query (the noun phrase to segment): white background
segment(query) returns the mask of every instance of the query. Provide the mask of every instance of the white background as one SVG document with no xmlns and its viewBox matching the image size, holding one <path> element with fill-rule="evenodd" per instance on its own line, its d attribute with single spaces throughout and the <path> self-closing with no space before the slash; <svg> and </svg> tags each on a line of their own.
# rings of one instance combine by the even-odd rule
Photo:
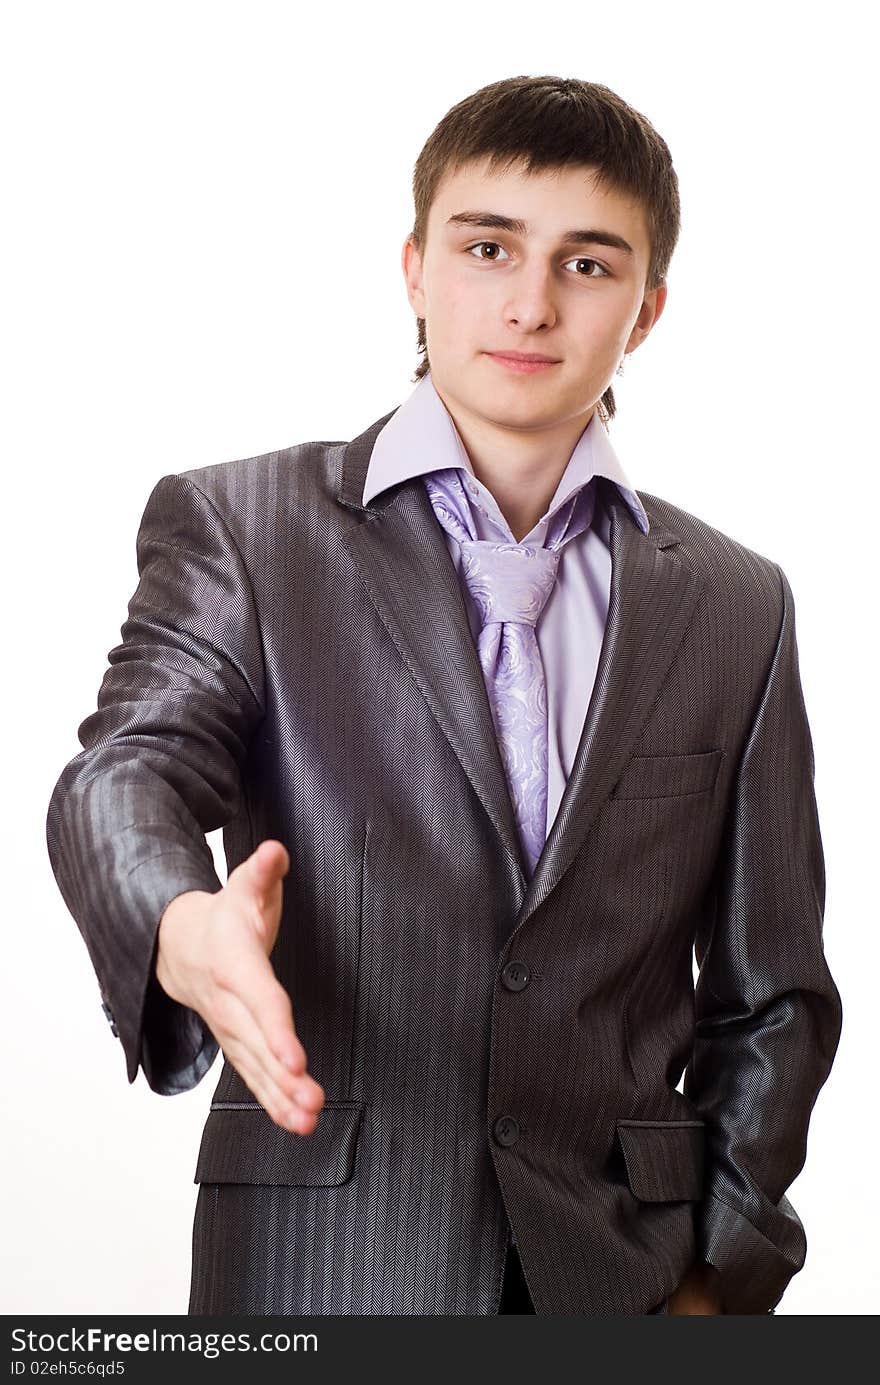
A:
<svg viewBox="0 0 880 1385">
<path fill-rule="evenodd" d="M 412 223 L 411 170 L 424 141 L 450 106 L 486 82 L 523 73 L 582 77 L 610 85 L 652 121 L 670 145 L 681 186 L 683 221 L 663 319 L 614 384 L 619 406 L 611 437 L 634 486 L 665 497 L 782 565 L 795 594 L 801 673 L 813 738 L 827 875 L 826 952 L 845 1007 L 843 1041 L 812 1118 L 806 1168 L 789 1193 L 808 1230 L 807 1266 L 792 1280 L 777 1313 L 870 1314 L 878 1309 L 877 1111 L 877 684 L 874 672 L 877 572 L 875 93 L 865 6 L 641 4 L 311 6 L 257 3 L 31 3 L 7 6 L 0 43 L 3 150 L 3 385 L 6 846 L 3 993 L 2 1312 L 186 1312 L 196 1150 L 220 1061 L 194 1092 L 167 1099 L 126 1081 L 121 1047 L 108 1030 L 86 949 L 55 885 L 43 837 L 47 802 L 95 696 L 137 580 L 134 537 L 148 495 L 158 476 L 319 438 L 348 439 L 407 398 L 416 364 L 414 319 L 405 295 L 399 252 Z"/>
</svg>

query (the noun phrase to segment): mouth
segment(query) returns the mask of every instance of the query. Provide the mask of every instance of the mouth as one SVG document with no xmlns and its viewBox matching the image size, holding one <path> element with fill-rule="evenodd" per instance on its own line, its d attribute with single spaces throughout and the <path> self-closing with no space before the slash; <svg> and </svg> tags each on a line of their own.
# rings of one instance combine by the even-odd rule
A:
<svg viewBox="0 0 880 1385">
<path fill-rule="evenodd" d="M 487 352 L 486 354 L 504 368 L 521 373 L 534 373 L 548 369 L 554 365 L 561 363 L 557 359 L 538 353 L 500 352 Z"/>
</svg>

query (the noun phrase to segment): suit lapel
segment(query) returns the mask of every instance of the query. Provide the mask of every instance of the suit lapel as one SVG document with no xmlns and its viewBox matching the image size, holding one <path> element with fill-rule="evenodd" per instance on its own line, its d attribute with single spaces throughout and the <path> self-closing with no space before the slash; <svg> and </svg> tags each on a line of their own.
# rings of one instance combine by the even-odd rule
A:
<svg viewBox="0 0 880 1385">
<path fill-rule="evenodd" d="M 533 878 L 528 880 L 485 684 L 458 579 L 443 532 L 419 477 L 399 484 L 362 506 L 363 487 L 373 443 L 394 410 L 340 449 L 339 501 L 354 513 L 357 522 L 344 528 L 344 538 L 372 601 L 470 781 L 495 830 L 504 853 L 518 907 L 517 924 L 537 910 L 571 865 L 598 811 L 621 774 L 694 613 L 703 580 L 672 552 L 679 539 L 646 504 L 651 529 L 647 536 L 637 527 L 616 485 L 600 477 L 601 498 L 610 512 L 611 585 L 608 616 L 593 690 L 572 770 Z"/>
<path fill-rule="evenodd" d="M 361 502 L 365 477 L 375 437 L 390 417 L 389 413 L 344 448 L 338 499 L 357 514 L 358 523 L 345 528 L 343 536 L 374 605 L 436 719 L 462 765 L 500 840 L 518 903 L 525 893 L 526 875 L 520 842 L 483 676 L 462 593 L 445 537 L 420 478 L 404 482 L 375 497 L 367 508 Z"/>
<path fill-rule="evenodd" d="M 600 808 L 621 775 L 682 640 L 693 618 L 703 579 L 672 552 L 679 537 L 662 523 L 644 494 L 640 496 L 649 518 L 649 535 L 640 531 L 616 485 L 602 478 L 603 501 L 610 512 L 611 583 L 607 621 L 593 689 L 574 762 L 556 816 L 526 894 L 518 922 L 537 911 L 573 861 Z"/>
</svg>

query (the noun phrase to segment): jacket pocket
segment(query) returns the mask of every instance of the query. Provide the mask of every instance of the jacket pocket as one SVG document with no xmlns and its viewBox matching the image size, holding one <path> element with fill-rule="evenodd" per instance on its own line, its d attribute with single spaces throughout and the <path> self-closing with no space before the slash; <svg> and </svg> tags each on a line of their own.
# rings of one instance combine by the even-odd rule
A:
<svg viewBox="0 0 880 1385">
<path fill-rule="evenodd" d="M 611 793 L 611 799 L 624 798 L 628 799 L 677 797 L 710 791 L 714 788 L 719 768 L 725 753 L 721 748 L 702 752 L 662 756 L 636 756 L 631 758 Z"/>
<path fill-rule="evenodd" d="M 305 1135 L 286 1130 L 276 1124 L 258 1102 L 217 1102 L 213 1104 L 202 1134 L 194 1182 L 250 1184 L 270 1186 L 329 1187 L 342 1185 L 352 1177 L 364 1103 L 355 1101 L 325 1101 L 313 1134 Z"/>
<path fill-rule="evenodd" d="M 705 1138 L 705 1121 L 660 1121 L 619 1119 L 616 1123 L 616 1133 L 624 1158 L 629 1186 L 635 1197 L 642 1201 L 700 1200 L 704 1189 Z"/>
</svg>

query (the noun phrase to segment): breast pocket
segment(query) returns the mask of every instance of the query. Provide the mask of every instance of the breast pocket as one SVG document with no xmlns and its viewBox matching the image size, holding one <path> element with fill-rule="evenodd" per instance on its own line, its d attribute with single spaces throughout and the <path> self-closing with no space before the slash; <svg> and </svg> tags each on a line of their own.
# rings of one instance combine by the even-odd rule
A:
<svg viewBox="0 0 880 1385">
<path fill-rule="evenodd" d="M 631 758 L 611 793 L 610 800 L 623 799 L 650 799 L 677 798 L 711 792 L 714 788 L 721 763 L 726 752 L 721 749 L 712 749 L 703 752 L 654 756 L 635 756 Z"/>
</svg>

